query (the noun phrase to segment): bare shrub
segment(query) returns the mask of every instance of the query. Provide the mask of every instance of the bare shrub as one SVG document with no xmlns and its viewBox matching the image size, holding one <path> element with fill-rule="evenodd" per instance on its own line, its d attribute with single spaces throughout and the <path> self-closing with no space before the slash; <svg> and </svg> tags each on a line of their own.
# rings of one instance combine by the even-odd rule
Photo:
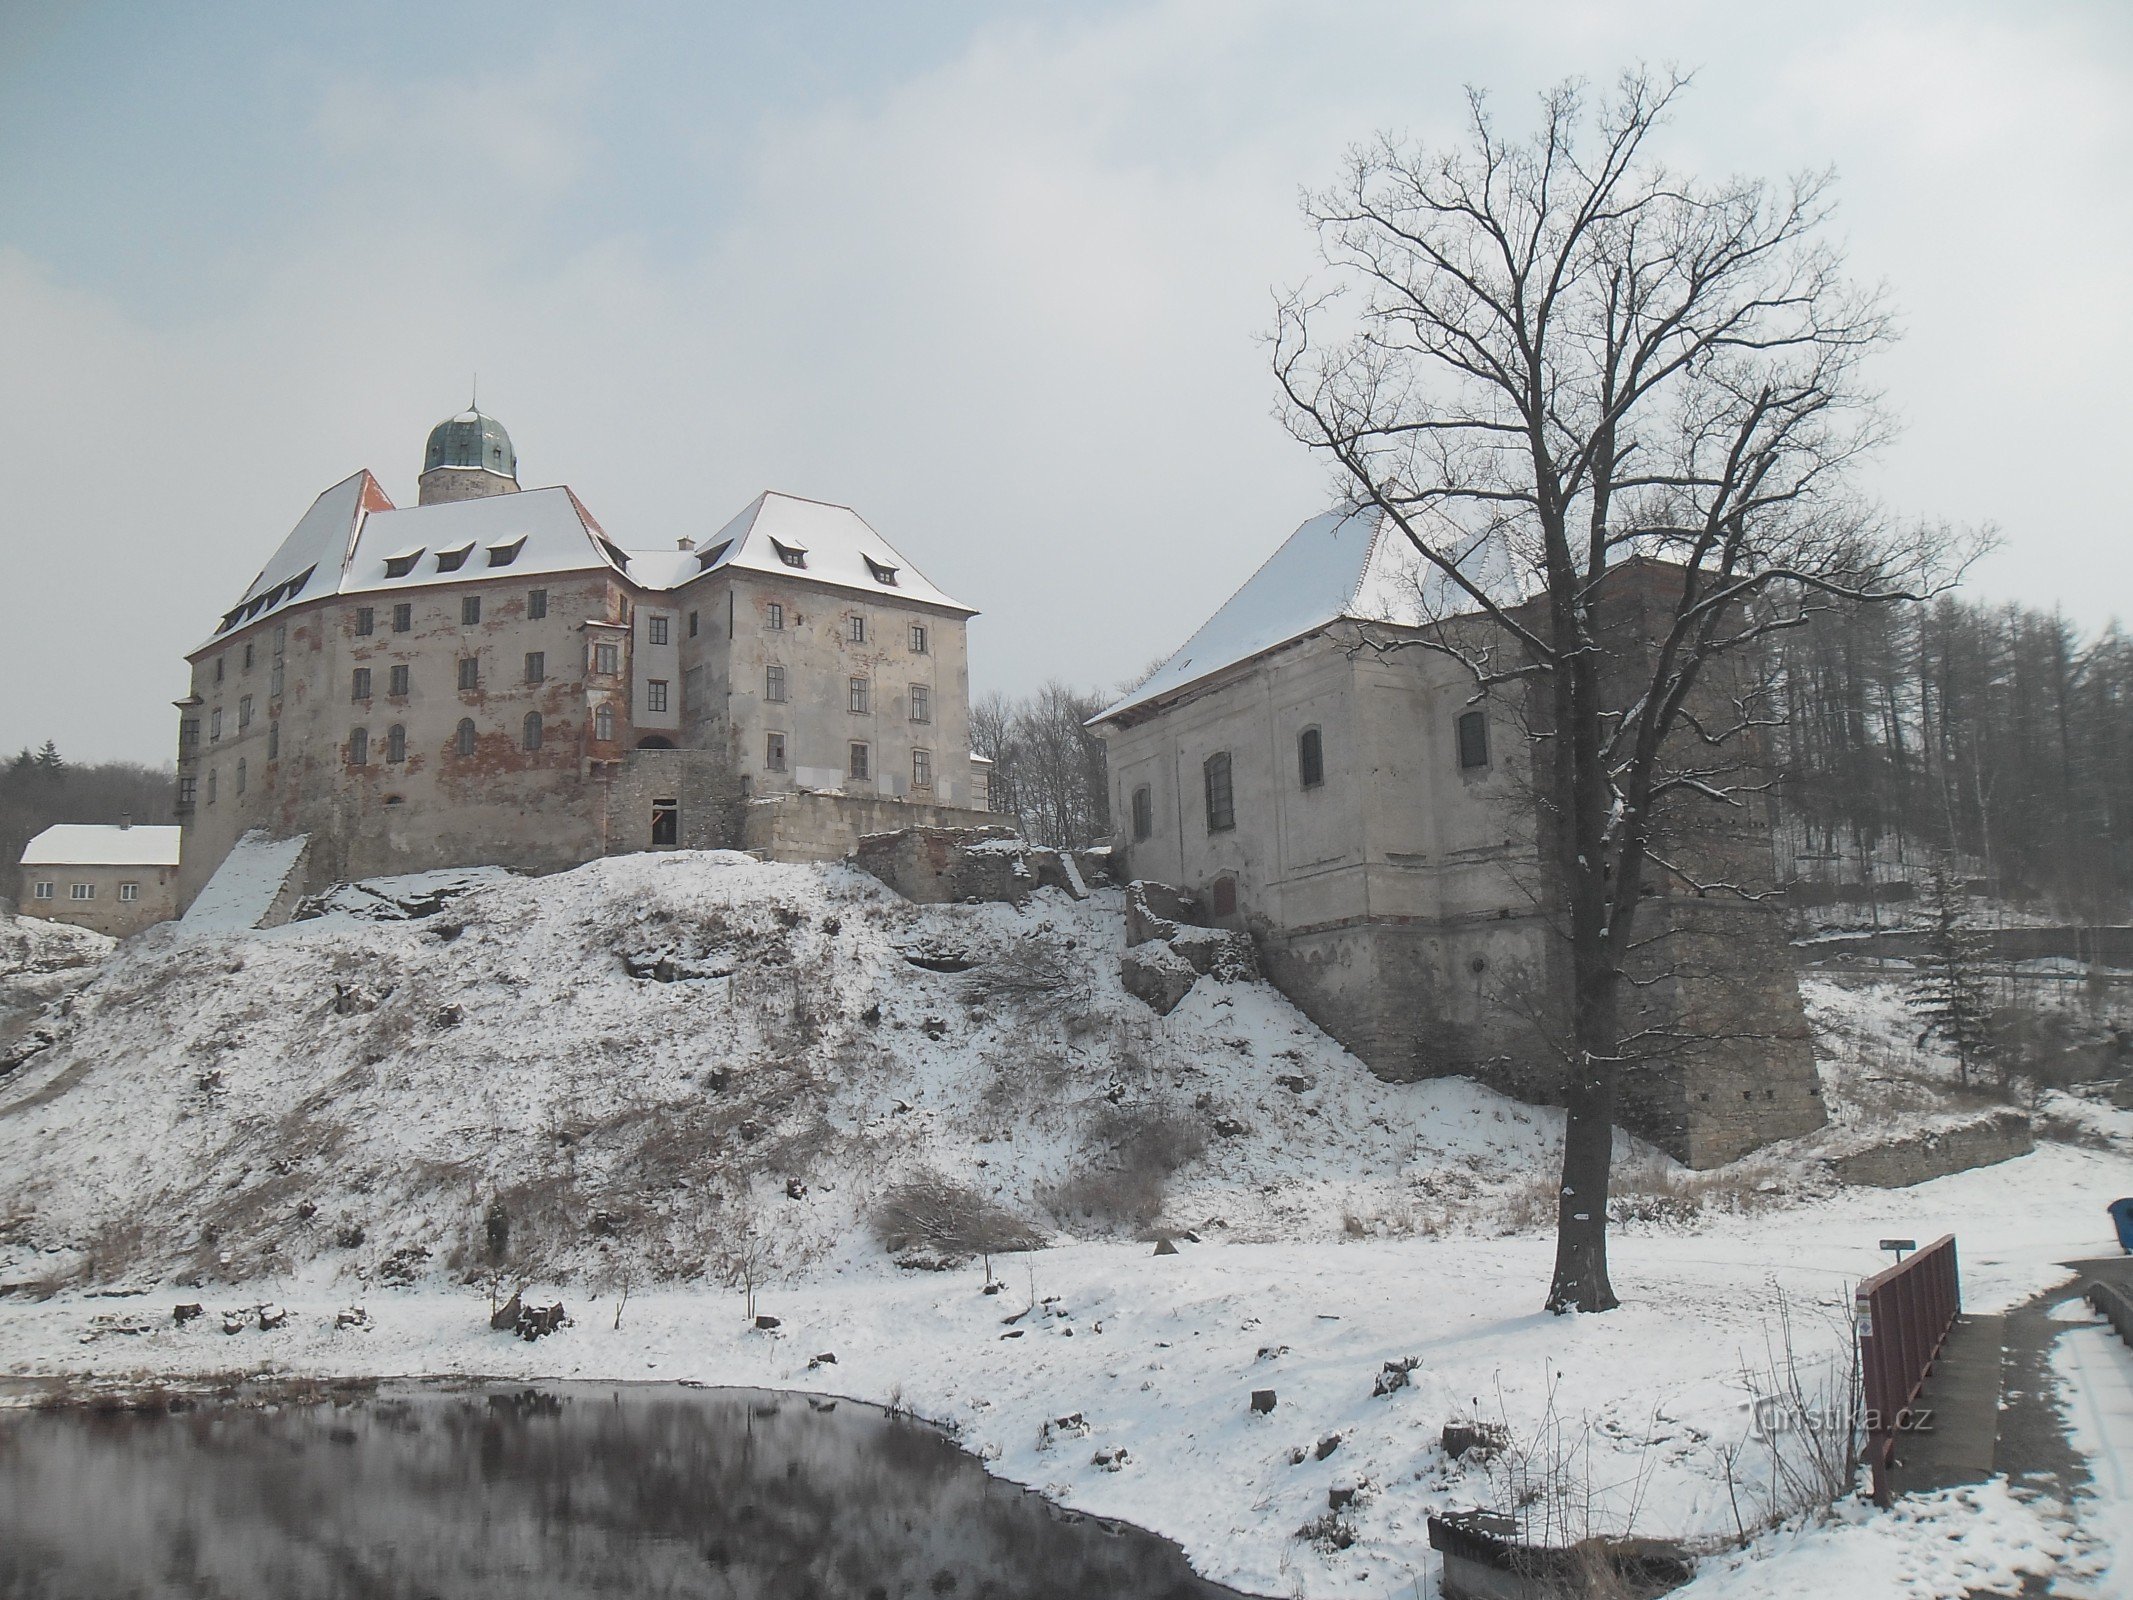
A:
<svg viewBox="0 0 2133 1600">
<path fill-rule="evenodd" d="M 1088 998 L 1082 972 L 1060 945 L 1032 936 L 1018 941 L 1005 955 L 970 972 L 962 980 L 963 997 L 970 1004 L 1008 1006 L 1029 1021 L 1062 1019 L 1085 1010 Z"/>
<path fill-rule="evenodd" d="M 1207 1132 L 1198 1118 L 1157 1100 L 1102 1107 L 1090 1120 L 1075 1174 L 1043 1191 L 1043 1202 L 1056 1218 L 1083 1217 L 1113 1226 L 1127 1226 L 1144 1232 L 1154 1227 L 1163 1209 L 1171 1176 L 1203 1153 Z"/>
<path fill-rule="evenodd" d="M 880 1243 L 892 1254 L 920 1248 L 947 1260 L 984 1257 L 989 1278 L 992 1254 L 1041 1248 L 1046 1241 L 1041 1229 L 992 1199 L 933 1172 L 923 1172 L 887 1192 L 875 1205 L 868 1219 Z"/>
</svg>

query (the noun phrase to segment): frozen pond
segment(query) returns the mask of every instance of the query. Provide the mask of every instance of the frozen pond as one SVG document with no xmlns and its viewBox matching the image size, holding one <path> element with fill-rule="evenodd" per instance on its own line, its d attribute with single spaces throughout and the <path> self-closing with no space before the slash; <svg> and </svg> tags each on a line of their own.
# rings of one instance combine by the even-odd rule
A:
<svg viewBox="0 0 2133 1600">
<path fill-rule="evenodd" d="M 752 1390 L 564 1383 L 538 1386 L 397 1384 L 302 1405 L 202 1399 L 148 1411 L 0 1411 L 0 1595 L 97 1600 L 165 1596 L 532 1600 L 552 1596 L 714 1597 L 718 1600 L 865 1600 L 869 1597 L 1231 1597 L 1235 1592 L 1194 1577 L 1175 1547 L 1143 1532 L 1076 1516 L 995 1478 L 934 1430 L 854 1403 Z"/>
</svg>

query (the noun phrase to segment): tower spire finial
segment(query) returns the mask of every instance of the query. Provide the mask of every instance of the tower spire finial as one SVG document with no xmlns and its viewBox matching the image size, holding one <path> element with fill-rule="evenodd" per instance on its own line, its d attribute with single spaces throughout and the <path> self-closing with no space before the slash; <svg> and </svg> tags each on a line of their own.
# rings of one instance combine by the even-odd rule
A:
<svg viewBox="0 0 2133 1600">
<path fill-rule="evenodd" d="M 478 413 L 478 371 L 472 375 L 470 386 L 470 401 L 469 410 Z"/>
</svg>

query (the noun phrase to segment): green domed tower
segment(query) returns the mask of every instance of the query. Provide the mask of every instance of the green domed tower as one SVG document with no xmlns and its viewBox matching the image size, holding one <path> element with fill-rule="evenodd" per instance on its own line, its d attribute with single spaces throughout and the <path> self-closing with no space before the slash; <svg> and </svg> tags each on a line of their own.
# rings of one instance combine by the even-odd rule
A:
<svg viewBox="0 0 2133 1600">
<path fill-rule="evenodd" d="M 507 431 L 497 420 L 471 407 L 466 411 L 439 422 L 429 433 L 419 485 L 418 505 L 445 503 L 518 491 L 515 451 Z"/>
</svg>

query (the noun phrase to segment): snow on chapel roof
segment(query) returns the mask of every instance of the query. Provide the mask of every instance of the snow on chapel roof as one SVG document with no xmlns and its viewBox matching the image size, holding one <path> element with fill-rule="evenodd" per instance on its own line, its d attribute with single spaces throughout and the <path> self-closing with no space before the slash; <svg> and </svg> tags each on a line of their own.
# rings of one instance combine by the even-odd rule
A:
<svg viewBox="0 0 2133 1600">
<path fill-rule="evenodd" d="M 59 824 L 48 827 L 29 841 L 20 859 L 23 866 L 178 866 L 180 827 L 160 825 L 124 826 L 108 824 Z"/>
<path fill-rule="evenodd" d="M 1241 589 L 1142 684 L 1091 721 L 1103 722 L 1154 702 L 1274 648 L 1346 619 L 1408 626 L 1476 608 L 1412 548 L 1398 528 L 1374 508 L 1337 508 L 1306 521 L 1283 542 Z M 1510 586 L 1509 562 L 1502 548 L 1489 546 L 1472 553 L 1459 565 L 1494 590 Z"/>
</svg>

